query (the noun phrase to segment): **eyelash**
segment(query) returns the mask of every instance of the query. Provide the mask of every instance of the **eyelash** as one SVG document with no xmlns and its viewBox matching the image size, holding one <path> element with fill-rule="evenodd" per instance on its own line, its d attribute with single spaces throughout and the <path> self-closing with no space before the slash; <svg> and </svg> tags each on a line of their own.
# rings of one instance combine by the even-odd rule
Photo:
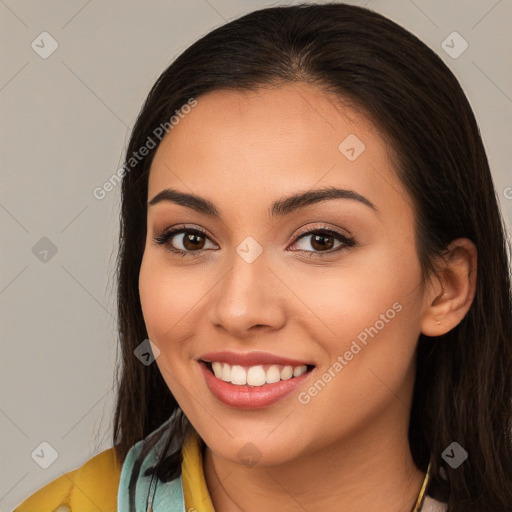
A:
<svg viewBox="0 0 512 512">
<path fill-rule="evenodd" d="M 322 227 L 302 233 L 297 237 L 294 243 L 308 236 L 317 234 L 331 236 L 344 244 L 336 249 L 328 251 L 310 251 L 300 250 L 298 251 L 308 253 L 308 257 L 314 258 L 323 256 L 323 254 L 332 254 L 341 250 L 351 248 L 357 245 L 354 238 L 350 238 L 334 230 Z M 203 230 L 196 228 L 186 228 L 182 226 L 164 232 L 153 238 L 154 242 L 159 245 L 165 245 L 166 250 L 178 256 L 185 257 L 194 256 L 195 253 L 199 253 L 209 249 L 204 249 L 196 251 L 185 251 L 173 248 L 168 242 L 172 239 L 174 235 L 183 233 L 190 234 L 197 234 L 209 238 L 208 234 Z"/>
</svg>

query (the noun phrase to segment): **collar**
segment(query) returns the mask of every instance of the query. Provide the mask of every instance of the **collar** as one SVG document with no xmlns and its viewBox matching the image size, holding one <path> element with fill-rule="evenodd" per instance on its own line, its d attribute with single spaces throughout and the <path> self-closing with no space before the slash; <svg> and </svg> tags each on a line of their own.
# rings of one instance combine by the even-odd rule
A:
<svg viewBox="0 0 512 512">
<path fill-rule="evenodd" d="M 202 450 L 202 440 L 193 428 L 187 430 L 182 449 L 182 473 L 178 478 L 163 484 L 159 482 L 153 470 L 145 475 L 147 469 L 155 466 L 162 456 L 163 450 L 170 434 L 170 424 L 174 419 L 174 413 L 169 419 L 145 438 L 134 444 L 128 452 L 122 466 L 118 490 L 117 503 L 119 512 L 128 512 L 132 510 L 139 512 L 184 512 L 195 509 L 196 512 L 215 512 L 208 490 L 204 476 Z M 143 451 L 144 445 L 149 439 L 161 435 L 153 447 L 144 455 Z M 171 444 L 171 450 L 174 446 L 174 440 Z"/>
<path fill-rule="evenodd" d="M 154 471 L 150 471 L 145 475 L 146 471 L 155 466 L 162 456 L 163 450 L 170 434 L 170 423 L 176 418 L 174 413 L 170 418 L 145 438 L 134 444 L 128 452 L 122 466 L 118 490 L 117 503 L 118 512 L 186 512 L 185 507 L 182 478 L 181 476 L 165 484 L 159 483 Z M 146 453 L 142 452 L 145 444 L 155 436 L 160 436 L 155 445 Z M 171 444 L 171 449 L 176 447 L 174 439 Z"/>
<path fill-rule="evenodd" d="M 183 447 L 182 478 L 185 506 L 186 504 L 186 510 L 194 510 L 197 512 L 215 512 L 206 483 L 204 475 L 203 456 L 203 442 L 195 430 L 192 429 L 187 432 Z"/>
</svg>

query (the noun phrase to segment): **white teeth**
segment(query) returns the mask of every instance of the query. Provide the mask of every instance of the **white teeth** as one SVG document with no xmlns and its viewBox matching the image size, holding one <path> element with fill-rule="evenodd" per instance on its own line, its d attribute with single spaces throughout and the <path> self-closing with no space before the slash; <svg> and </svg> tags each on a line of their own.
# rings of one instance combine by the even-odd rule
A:
<svg viewBox="0 0 512 512">
<path fill-rule="evenodd" d="M 241 385 L 245 385 L 247 382 L 247 373 L 243 367 L 242 366 L 234 365 L 231 370 L 231 382 L 234 384 Z"/>
<path fill-rule="evenodd" d="M 212 362 L 212 368 L 214 372 L 215 375 L 220 379 L 226 382 L 230 382 L 231 380 L 231 367 L 227 364 L 220 362 Z"/>
<path fill-rule="evenodd" d="M 307 371 L 307 367 L 305 366 L 301 366 L 299 367 L 295 367 L 293 371 L 293 376 L 296 377 L 300 376 L 301 375 Z"/>
<path fill-rule="evenodd" d="M 247 384 L 253 386 L 260 386 L 266 383 L 266 373 L 262 366 L 251 366 L 247 372 Z"/>
<path fill-rule="evenodd" d="M 222 373 L 220 378 L 224 381 L 229 382 L 230 382 L 231 378 L 231 367 L 227 364 L 223 363 L 219 363 L 223 365 L 222 369 Z"/>
<path fill-rule="evenodd" d="M 281 371 L 280 376 L 282 381 L 283 380 L 287 380 L 293 377 L 293 367 L 291 366 L 285 366 Z"/>
<path fill-rule="evenodd" d="M 269 366 L 266 372 L 263 365 L 259 365 L 248 367 L 244 367 L 237 365 L 232 366 L 227 363 L 219 362 L 212 362 L 212 369 L 216 377 L 226 382 L 230 382 L 237 385 L 263 386 L 267 383 L 274 383 L 283 380 L 288 380 L 294 377 L 298 377 L 307 371 L 307 366 L 303 365 L 295 367 L 289 365 L 285 366 L 273 365 Z"/>
<path fill-rule="evenodd" d="M 279 382 L 281 378 L 279 367 L 277 365 L 273 365 L 267 370 L 266 375 L 266 382 L 268 383 L 272 383 Z"/>
<path fill-rule="evenodd" d="M 212 368 L 215 374 L 216 375 L 220 375 L 220 374 L 222 370 L 222 363 L 218 362 L 212 362 Z"/>
</svg>

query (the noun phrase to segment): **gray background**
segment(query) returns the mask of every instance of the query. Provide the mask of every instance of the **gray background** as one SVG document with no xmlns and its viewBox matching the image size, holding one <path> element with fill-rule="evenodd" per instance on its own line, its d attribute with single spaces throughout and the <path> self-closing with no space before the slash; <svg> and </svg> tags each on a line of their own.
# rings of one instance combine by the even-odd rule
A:
<svg viewBox="0 0 512 512">
<path fill-rule="evenodd" d="M 12 0 L 0 3 L 0 44 L 3 59 L 0 67 L 1 159 L 0 219 L 2 247 L 0 294 L 2 339 L 0 415 L 1 443 L 0 510 L 9 510 L 40 487 L 111 446 L 110 440 L 114 393 L 113 378 L 116 349 L 116 324 L 114 270 L 118 228 L 119 186 L 100 201 L 92 195 L 120 166 L 128 135 L 146 95 L 157 77 L 179 53 L 209 30 L 254 9 L 274 5 L 299 3 L 250 0 L 126 1 L 56 1 L 36 2 Z M 479 122 L 508 229 L 512 224 L 512 177 L 510 169 L 512 120 L 512 42 L 511 38 L 512 4 L 509 0 L 368 0 L 351 3 L 365 5 L 393 19 L 418 36 L 444 59 L 461 82 Z M 455 30 L 470 44 L 461 55 L 454 59 L 440 45 Z M 45 441 L 57 451 L 59 457 L 45 470 L 30 455 Z M 50 40 L 37 37 L 46 30 L 58 43 L 57 51 L 44 60 L 31 46 L 33 41 L 48 50 Z M 460 49 L 460 42 L 453 42 L 454 50 Z"/>
</svg>

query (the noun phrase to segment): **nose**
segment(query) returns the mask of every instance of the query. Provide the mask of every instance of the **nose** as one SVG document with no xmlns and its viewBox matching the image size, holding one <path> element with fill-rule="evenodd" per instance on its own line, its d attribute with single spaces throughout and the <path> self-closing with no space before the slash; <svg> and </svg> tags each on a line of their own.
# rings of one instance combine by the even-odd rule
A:
<svg viewBox="0 0 512 512">
<path fill-rule="evenodd" d="M 285 294 L 279 292 L 283 290 L 283 284 L 269 266 L 264 251 L 257 259 L 249 263 L 237 254 L 233 258 L 232 266 L 226 271 L 216 288 L 209 312 L 209 320 L 215 329 L 224 328 L 231 336 L 242 339 L 252 336 L 256 331 L 281 329 L 285 322 Z"/>
</svg>

